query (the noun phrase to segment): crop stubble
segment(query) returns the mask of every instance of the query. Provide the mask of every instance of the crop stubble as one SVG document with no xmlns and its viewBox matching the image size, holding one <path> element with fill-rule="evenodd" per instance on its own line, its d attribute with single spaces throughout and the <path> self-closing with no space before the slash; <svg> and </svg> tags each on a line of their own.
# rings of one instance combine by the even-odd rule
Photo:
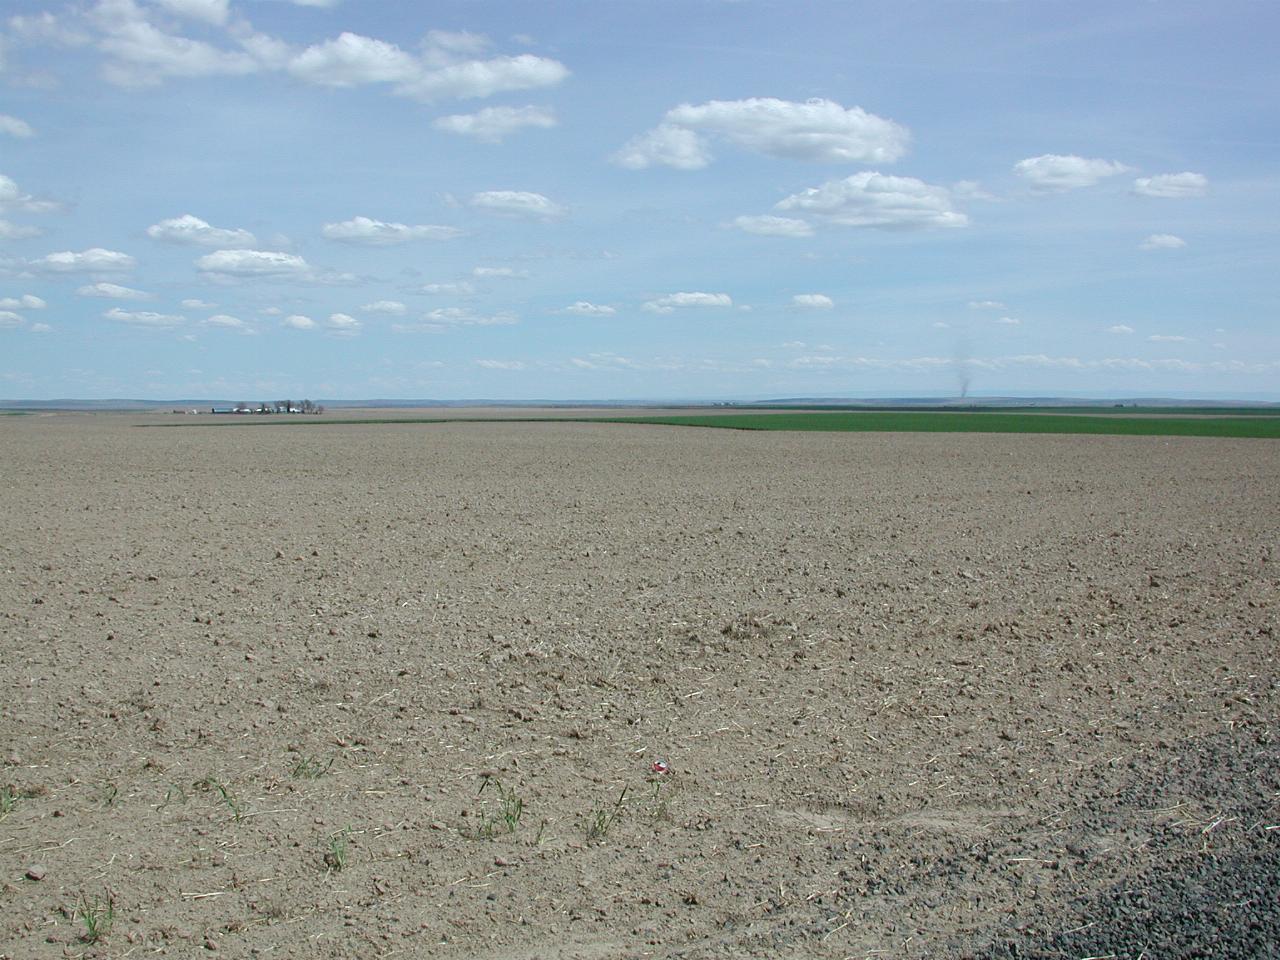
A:
<svg viewBox="0 0 1280 960">
<path fill-rule="evenodd" d="M 322 430 L 138 430 L 139 417 L 10 417 L 0 424 L 4 558 L 0 581 L 0 684 L 6 717 L 0 776 L 15 799 L 0 825 L 0 957 L 188 955 L 198 948 L 278 956 L 638 957 L 1066 955 L 1173 956 L 1180 937 L 1240 944 L 1276 934 L 1276 918 L 1248 901 L 1274 896 L 1277 835 L 1276 652 L 1280 447 L 1270 441 L 958 435 L 782 435 L 580 423 L 331 426 Z M 76 904 L 111 902 L 111 928 L 90 944 Z M 1212 875 L 1190 895 L 1169 885 L 1199 869 Z M 1177 923 L 1160 911 L 1180 897 Z"/>
</svg>

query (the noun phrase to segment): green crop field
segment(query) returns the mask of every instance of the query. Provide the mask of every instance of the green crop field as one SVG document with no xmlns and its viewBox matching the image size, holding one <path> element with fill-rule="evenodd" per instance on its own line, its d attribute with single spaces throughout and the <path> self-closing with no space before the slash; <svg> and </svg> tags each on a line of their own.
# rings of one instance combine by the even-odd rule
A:
<svg viewBox="0 0 1280 960">
<path fill-rule="evenodd" d="M 609 418 L 614 422 L 644 423 L 733 429 L 838 432 L 941 432 L 1076 434 L 1227 437 L 1234 438 L 1280 438 L 1280 416 L 1261 417 L 1159 416 L 1087 415 L 1017 412 L 989 413 L 934 411 L 888 412 L 845 411 L 754 414 L 723 414 Z"/>
</svg>

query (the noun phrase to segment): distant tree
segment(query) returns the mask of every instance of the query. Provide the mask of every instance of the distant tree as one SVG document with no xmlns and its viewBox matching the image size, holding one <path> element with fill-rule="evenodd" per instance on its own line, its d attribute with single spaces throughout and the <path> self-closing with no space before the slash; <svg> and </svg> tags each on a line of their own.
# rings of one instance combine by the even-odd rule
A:
<svg viewBox="0 0 1280 960">
<path fill-rule="evenodd" d="M 310 414 L 314 412 L 314 404 L 308 399 L 304 399 L 302 402 L 301 409 L 302 413 L 306 414 Z"/>
</svg>

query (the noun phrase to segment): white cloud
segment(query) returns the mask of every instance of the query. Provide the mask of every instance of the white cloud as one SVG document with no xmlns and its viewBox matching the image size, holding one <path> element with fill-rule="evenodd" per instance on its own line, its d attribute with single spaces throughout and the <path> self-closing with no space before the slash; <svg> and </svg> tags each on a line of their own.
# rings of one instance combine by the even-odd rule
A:
<svg viewBox="0 0 1280 960">
<path fill-rule="evenodd" d="M 216 304 L 193 298 L 191 299 L 185 299 L 181 301 L 181 306 L 187 309 L 198 310 L 212 309 L 216 307 Z"/>
<path fill-rule="evenodd" d="M 381 300 L 366 304 L 360 307 L 362 311 L 395 315 L 403 315 L 406 311 L 406 305 L 398 301 Z"/>
<path fill-rule="evenodd" d="M 207 325 L 227 329 L 231 329 L 239 331 L 247 331 L 249 328 L 247 324 L 239 318 L 224 314 L 217 314 L 209 317 L 203 322 Z"/>
<path fill-rule="evenodd" d="M 400 83 L 414 78 L 421 69 L 415 57 L 391 43 L 349 32 L 343 32 L 339 37 L 308 47 L 291 60 L 288 69 L 296 77 L 315 84 L 334 87 L 344 87 L 372 83 Z"/>
<path fill-rule="evenodd" d="M 124 253 L 100 248 L 91 248 L 78 253 L 69 251 L 56 252 L 31 262 L 32 267 L 39 270 L 58 273 L 85 272 L 119 272 L 131 270 L 136 266 L 135 258 Z"/>
<path fill-rule="evenodd" d="M 436 65 L 452 62 L 460 55 L 478 55 L 490 47 L 491 43 L 487 36 L 469 31 L 450 31 L 434 29 L 428 31 L 423 41 L 424 53 L 424 61 Z"/>
<path fill-rule="evenodd" d="M 176 244 L 215 247 L 224 249 L 253 247 L 257 241 L 251 232 L 241 229 L 226 229 L 214 227 L 205 221 L 190 214 L 185 214 L 179 217 L 163 220 L 147 228 L 147 235 L 153 239 Z"/>
<path fill-rule="evenodd" d="M 153 295 L 147 292 L 108 282 L 98 282 L 78 288 L 77 293 L 81 296 L 125 300 L 144 300 L 151 299 Z"/>
<path fill-rule="evenodd" d="M 485 60 L 459 59 L 457 55 L 476 52 L 475 35 L 437 32 L 429 33 L 423 60 L 391 43 L 345 31 L 339 37 L 308 47 L 288 61 L 288 71 L 306 82 L 333 87 L 349 87 L 361 84 L 392 83 L 397 94 L 428 102 L 446 97 L 463 98 L 484 97 L 497 93 L 554 85 L 568 76 L 568 70 L 557 61 L 532 55 L 500 56 Z"/>
<path fill-rule="evenodd" d="M 153 86 L 166 77 L 197 77 L 250 74 L 262 68 L 260 62 L 248 53 L 224 50 L 205 42 L 167 33 L 150 23 L 144 11 L 132 0 L 100 0 L 90 13 L 91 20 L 104 33 L 97 45 L 110 58 L 103 72 L 109 82 L 126 87 Z"/>
<path fill-rule="evenodd" d="M 1179 237 L 1169 234 L 1152 234 L 1142 241 L 1140 248 L 1146 250 L 1169 249 L 1178 249 L 1186 246 L 1186 242 Z"/>
<path fill-rule="evenodd" d="M 1041 155 L 1018 162 L 1014 167 L 1014 172 L 1031 183 L 1036 189 L 1060 191 L 1092 186 L 1106 178 L 1127 172 L 1130 168 L 1120 162 L 1085 158 L 1074 155 Z"/>
<path fill-rule="evenodd" d="M 0 219 L 0 240 L 17 240 L 33 238 L 42 235 L 42 231 L 38 228 L 24 225 L 18 225 L 4 219 Z"/>
<path fill-rule="evenodd" d="M 90 42 L 90 38 L 80 30 L 68 26 L 54 14 L 46 11 L 38 14 L 24 15 L 15 15 L 8 20 L 8 32 L 10 37 L 26 43 L 47 44 L 70 47 L 82 46 Z"/>
<path fill-rule="evenodd" d="M 432 125 L 437 129 L 474 138 L 484 142 L 499 143 L 507 136 L 523 128 L 535 128 L 548 129 L 557 126 L 557 121 L 552 110 L 535 106 L 513 107 L 502 106 L 485 108 L 476 113 L 445 116 L 436 119 Z"/>
<path fill-rule="evenodd" d="M 563 217 L 568 212 L 563 207 L 541 194 L 521 191 L 498 190 L 476 193 L 470 198 L 470 205 L 475 208 L 502 215 L 548 220 Z"/>
<path fill-rule="evenodd" d="M 8 297 L 0 298 L 0 309 L 10 310 L 19 309 L 46 309 L 47 303 L 41 298 L 30 294 L 26 294 L 18 298 Z"/>
<path fill-rule="evenodd" d="M 252 250 L 219 250 L 196 259 L 195 264 L 200 271 L 213 274 L 243 277 L 303 276 L 310 274 L 310 267 L 302 257 L 281 252 Z"/>
<path fill-rule="evenodd" d="M 325 322 L 325 327 L 337 336 L 352 336 L 358 333 L 362 325 L 361 321 L 347 314 L 338 312 L 331 314 Z"/>
<path fill-rule="evenodd" d="M 969 218 L 953 209 L 949 192 L 943 187 L 928 184 L 914 178 L 883 175 L 877 172 L 863 172 L 794 194 L 775 205 L 775 209 L 806 213 L 834 224 L 885 229 L 911 229 L 931 227 L 964 227 Z"/>
<path fill-rule="evenodd" d="M 994 300 L 982 300 L 978 301 L 969 301 L 967 306 L 971 309 L 988 309 L 1003 310 L 1007 309 L 1006 304 L 1000 301 Z"/>
<path fill-rule="evenodd" d="M 454 227 L 437 225 L 409 225 L 394 222 L 388 223 L 362 216 L 358 216 L 345 222 L 325 224 L 321 232 L 326 238 L 342 242 L 375 246 L 388 246 L 420 240 L 448 240 L 461 235 L 462 231 Z"/>
<path fill-rule="evenodd" d="M 293 329 L 302 330 L 309 330 L 315 328 L 315 322 L 310 318 L 304 315 L 294 314 L 286 317 L 281 321 L 282 325 Z"/>
<path fill-rule="evenodd" d="M 472 274 L 478 278 L 527 278 L 529 275 L 527 271 L 519 270 L 509 267 L 492 267 L 480 266 L 473 269 Z"/>
<path fill-rule="evenodd" d="M 29 138 L 35 135 L 30 125 L 21 119 L 5 114 L 0 114 L 0 134 L 5 134 L 18 138 Z"/>
<path fill-rule="evenodd" d="M 616 315 L 616 309 L 610 306 L 594 304 L 590 302 L 580 300 L 565 308 L 563 312 L 580 316 L 603 317 Z"/>
<path fill-rule="evenodd" d="M 721 308 L 733 306 L 733 301 L 728 294 L 720 293 L 690 292 L 677 292 L 654 299 L 643 304 L 643 309 L 650 312 L 665 314 L 670 313 L 679 308 L 698 307 L 714 307 Z"/>
<path fill-rule="evenodd" d="M 1175 174 L 1165 174 L 1144 178 L 1139 178 L 1134 181 L 1134 192 L 1141 195 L 1155 198 L 1176 199 L 1201 196 L 1207 192 L 1208 178 L 1202 174 L 1193 172 L 1183 172 Z"/>
<path fill-rule="evenodd" d="M 45 200 L 39 200 L 21 191 L 16 182 L 6 175 L 0 174 L 0 210 L 10 208 L 33 213 L 43 213 L 58 209 L 60 204 Z M 16 228 L 20 230 L 25 228 Z"/>
<path fill-rule="evenodd" d="M 1151 335 L 1146 338 L 1149 342 L 1166 343 L 1180 343 L 1193 342 L 1193 338 L 1180 335 L 1162 335 L 1156 334 Z"/>
<path fill-rule="evenodd" d="M 228 0 L 152 0 L 163 8 L 174 14 L 214 25 L 224 25 L 228 18 Z"/>
<path fill-rule="evenodd" d="M 143 311 L 139 312 L 128 311 L 118 308 L 113 308 L 102 315 L 106 318 L 118 322 L 134 326 L 157 328 L 167 328 L 182 324 L 185 320 L 184 316 Z"/>
<path fill-rule="evenodd" d="M 1134 328 L 1124 324 L 1116 324 L 1105 329 L 1107 333 L 1115 335 L 1127 335 L 1135 333 Z"/>
<path fill-rule="evenodd" d="M 791 237 L 795 238 L 812 236 L 814 231 L 811 225 L 804 220 L 767 215 L 759 216 L 739 216 L 732 222 L 736 228 L 748 233 L 765 236 Z"/>
<path fill-rule="evenodd" d="M 636 169 L 658 164 L 693 170 L 707 165 L 711 159 L 704 137 L 718 137 L 740 148 L 778 158 L 844 163 L 888 163 L 899 159 L 906 151 L 910 134 L 903 126 L 857 107 L 847 108 L 831 100 L 817 99 L 799 102 L 768 98 L 751 98 L 732 101 L 715 100 L 696 105 L 682 104 L 667 112 L 661 125 L 633 139 L 613 158 L 617 164 Z"/>
<path fill-rule="evenodd" d="M 475 290 L 474 285 L 467 281 L 459 281 L 455 282 L 438 282 L 425 284 L 420 288 L 421 292 L 434 295 L 459 295 L 464 296 L 473 294 Z"/>
<path fill-rule="evenodd" d="M 1003 316 L 993 321 L 997 324 L 1008 326 L 1019 326 L 1023 323 L 1021 319 L 1009 316 Z"/>
<path fill-rule="evenodd" d="M 792 301 L 795 306 L 817 309 L 830 309 L 834 307 L 834 301 L 829 296 L 822 294 L 797 294 L 792 297 Z"/>
<path fill-rule="evenodd" d="M 517 316 L 509 312 L 501 312 L 491 315 L 482 315 L 468 309 L 455 307 L 434 309 L 422 318 L 430 324 L 453 326 L 506 326 L 518 324 L 519 320 Z"/>
<path fill-rule="evenodd" d="M 489 359 L 479 359 L 474 362 L 479 366 L 488 369 L 514 371 L 522 370 L 526 369 L 526 364 L 522 361 L 516 361 Z"/>
<path fill-rule="evenodd" d="M 18 314 L 7 310 L 0 310 L 0 329 L 17 327 L 25 322 L 25 318 Z"/>
<path fill-rule="evenodd" d="M 51 325 L 43 322 L 36 322 L 31 325 L 29 329 L 30 332 L 39 334 L 52 332 L 53 328 Z"/>
<path fill-rule="evenodd" d="M 704 140 L 696 132 L 669 124 L 662 124 L 657 127 L 630 140 L 610 158 L 614 163 L 625 168 L 639 170 L 655 165 L 662 165 L 685 170 L 701 169 L 710 164 L 712 157 Z"/>
<path fill-rule="evenodd" d="M 438 68 L 425 70 L 410 81 L 400 84 L 395 92 L 422 102 L 430 102 L 443 98 L 480 98 L 499 93 L 554 86 L 569 76 L 569 70 L 558 61 L 529 54 L 502 56 L 484 60 L 473 60 L 449 64 Z"/>
</svg>

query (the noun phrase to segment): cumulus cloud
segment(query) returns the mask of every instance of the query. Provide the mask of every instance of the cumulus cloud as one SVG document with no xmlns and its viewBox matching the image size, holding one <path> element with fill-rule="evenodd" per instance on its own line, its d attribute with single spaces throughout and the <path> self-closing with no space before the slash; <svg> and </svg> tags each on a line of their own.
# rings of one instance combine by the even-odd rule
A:
<svg viewBox="0 0 1280 960">
<path fill-rule="evenodd" d="M 362 216 L 358 216 L 345 222 L 325 224 L 321 232 L 326 238 L 342 242 L 374 246 L 388 246 L 420 240 L 448 240 L 461 235 L 462 231 L 454 227 L 437 225 L 410 225 L 394 222 L 388 223 Z"/>
<path fill-rule="evenodd" d="M 1000 301 L 994 300 L 981 300 L 977 301 L 969 301 L 967 306 L 971 309 L 988 309 L 1003 310 L 1007 309 L 1006 304 Z"/>
<path fill-rule="evenodd" d="M 310 274 L 311 268 L 302 257 L 281 252 L 252 250 L 228 250 L 216 251 L 196 259 L 195 264 L 199 270 L 206 273 L 231 277 L 298 277 Z"/>
<path fill-rule="evenodd" d="M 1164 343 L 1180 343 L 1193 342 L 1193 338 L 1180 335 L 1166 335 L 1154 334 L 1146 338 L 1149 342 Z"/>
<path fill-rule="evenodd" d="M 487 97 L 497 93 L 525 90 L 557 85 L 569 76 L 569 70 L 559 61 L 530 54 L 500 56 L 485 60 L 470 60 L 424 70 L 412 79 L 399 85 L 396 92 L 422 102 L 430 102 L 444 98 L 466 99 Z"/>
<path fill-rule="evenodd" d="M 345 31 L 339 37 L 308 47 L 288 61 L 288 69 L 293 75 L 310 83 L 334 87 L 379 83 L 394 84 L 395 93 L 426 102 L 448 97 L 461 98 L 485 97 L 497 93 L 551 86 L 562 81 L 570 72 L 558 61 L 532 55 L 500 56 L 484 60 L 458 58 L 458 54 L 472 51 L 459 49 L 457 44 L 440 43 L 442 38 L 455 35 L 435 34 L 426 56 L 421 59 L 391 43 Z"/>
<path fill-rule="evenodd" d="M 214 25 L 223 25 L 227 22 L 229 10 L 229 0 L 153 0 L 164 9 L 179 16 L 197 20 Z"/>
<path fill-rule="evenodd" d="M 733 227 L 748 233 L 765 236 L 791 237 L 795 238 L 812 236 L 814 231 L 811 225 L 803 220 L 769 215 L 745 216 L 734 218 Z"/>
<path fill-rule="evenodd" d="M 823 294 L 797 294 L 792 297 L 792 303 L 797 306 L 814 309 L 830 309 L 834 307 L 834 301 L 830 297 Z"/>
<path fill-rule="evenodd" d="M 405 82 L 415 77 L 421 69 L 417 59 L 394 44 L 349 32 L 344 32 L 336 38 L 308 47 L 292 59 L 288 68 L 293 75 L 310 83 L 334 87 L 348 87 L 360 84 Z"/>
<path fill-rule="evenodd" d="M 724 293 L 684 292 L 676 292 L 644 303 L 643 309 L 650 312 L 665 314 L 670 313 L 677 309 L 696 307 L 731 307 L 733 302 L 730 296 Z"/>
<path fill-rule="evenodd" d="M 1084 158 L 1076 155 L 1051 155 L 1047 154 L 1019 161 L 1014 167 L 1014 172 L 1031 183 L 1037 190 L 1062 191 L 1096 185 L 1104 179 L 1127 172 L 1130 168 L 1116 161 Z"/>
<path fill-rule="evenodd" d="M 18 118 L 5 114 L 0 114 L 0 133 L 18 138 L 29 138 L 34 136 L 34 131 L 29 124 Z"/>
<path fill-rule="evenodd" d="M 356 318 L 344 313 L 337 312 L 331 314 L 324 323 L 326 329 L 335 335 L 342 336 L 353 336 L 358 333 L 363 323 Z"/>
<path fill-rule="evenodd" d="M 361 310 L 366 312 L 383 313 L 394 315 L 403 315 L 406 311 L 406 305 L 400 301 L 381 300 L 366 304 L 360 307 Z"/>
<path fill-rule="evenodd" d="M 602 317 L 612 316 L 616 314 L 615 308 L 605 305 L 599 305 L 586 301 L 579 300 L 565 308 L 563 312 L 579 316 Z"/>
<path fill-rule="evenodd" d="M 1126 335 L 1134 333 L 1134 328 L 1124 324 L 1118 324 L 1107 327 L 1106 331 L 1107 333 L 1115 335 Z"/>
<path fill-rule="evenodd" d="M 0 329 L 17 327 L 25 322 L 25 318 L 18 314 L 7 310 L 0 310 Z"/>
<path fill-rule="evenodd" d="M 696 132 L 669 124 L 663 124 L 632 139 L 611 157 L 614 163 L 625 168 L 637 170 L 660 165 L 686 170 L 694 170 L 706 167 L 713 160 L 709 147 Z"/>
<path fill-rule="evenodd" d="M 527 271 L 519 270 L 509 267 L 496 267 L 480 266 L 473 269 L 472 274 L 478 278 L 527 278 L 529 275 Z"/>
<path fill-rule="evenodd" d="M 477 209 L 501 215 L 544 220 L 551 220 L 565 216 L 567 212 L 565 208 L 541 194 L 522 191 L 499 190 L 476 193 L 470 199 L 470 205 Z"/>
<path fill-rule="evenodd" d="M 558 125 L 554 112 L 546 108 L 531 106 L 511 107 L 505 106 L 485 108 L 473 114 L 450 115 L 438 118 L 432 124 L 436 129 L 474 138 L 483 142 L 500 143 L 506 136 L 526 128 L 550 129 Z"/>
<path fill-rule="evenodd" d="M 310 330 L 315 328 L 316 324 L 311 318 L 304 315 L 294 314 L 286 317 L 281 321 L 282 325 L 293 329 L 302 330 Z"/>
<path fill-rule="evenodd" d="M 42 235 L 42 231 L 38 228 L 30 226 L 16 224 L 4 219 L 0 219 L 0 240 L 17 240 L 33 238 Z"/>
<path fill-rule="evenodd" d="M 195 310 L 212 309 L 216 307 L 216 304 L 193 298 L 182 300 L 180 305 L 187 309 Z"/>
<path fill-rule="evenodd" d="M 143 311 L 126 311 L 120 308 L 113 308 L 102 315 L 106 318 L 118 322 L 133 326 L 153 328 L 169 328 L 185 323 L 185 316 Z"/>
<path fill-rule="evenodd" d="M 470 309 L 454 307 L 433 309 L 422 318 L 430 325 L 449 326 L 507 326 L 516 324 L 520 321 L 517 316 L 509 312 L 501 312 L 490 315 L 479 314 Z"/>
<path fill-rule="evenodd" d="M 475 364 L 483 368 L 498 370 L 516 371 L 526 369 L 526 364 L 522 361 L 503 360 L 491 359 L 476 359 Z"/>
<path fill-rule="evenodd" d="M 1009 316 L 1002 316 L 992 322 L 994 322 L 1000 325 L 1011 326 L 1020 326 L 1022 323 L 1022 319 Z"/>
<path fill-rule="evenodd" d="M 144 300 L 151 299 L 153 295 L 144 291 L 108 282 L 98 282 L 79 287 L 77 293 L 81 296 L 125 300 Z"/>
<path fill-rule="evenodd" d="M 225 229 L 212 226 L 205 221 L 191 214 L 185 214 L 179 217 L 163 220 L 147 228 L 147 235 L 153 239 L 176 244 L 213 247 L 226 249 L 252 247 L 258 242 L 251 232 L 241 229 Z"/>
<path fill-rule="evenodd" d="M 1169 249 L 1178 249 L 1186 246 L 1186 242 L 1179 237 L 1169 234 L 1151 234 L 1140 243 L 1140 248 L 1146 250 Z"/>
<path fill-rule="evenodd" d="M 53 13 L 47 11 L 35 14 L 11 16 L 8 21 L 8 36 L 25 43 L 46 44 L 68 47 L 84 46 L 90 42 L 90 38 L 81 30 L 73 27 Z"/>
<path fill-rule="evenodd" d="M 910 134 L 905 127 L 857 107 L 847 108 L 831 100 L 817 99 L 799 102 L 768 98 L 751 98 L 732 101 L 715 100 L 700 104 L 682 104 L 667 112 L 659 126 L 633 139 L 614 156 L 615 163 L 635 170 L 658 164 L 693 170 L 707 165 L 711 158 L 706 139 L 717 138 L 738 147 L 772 157 L 836 163 L 889 163 L 898 159 L 906 152 Z"/>
<path fill-rule="evenodd" d="M 100 248 L 91 248 L 80 252 L 64 251 L 49 254 L 42 258 L 29 262 L 32 268 L 46 272 L 65 273 L 83 272 L 96 273 L 121 272 L 132 270 L 136 264 L 136 260 L 131 256 L 124 253 Z"/>
<path fill-rule="evenodd" d="M 59 204 L 45 200 L 40 200 L 22 191 L 14 180 L 6 175 L 0 174 L 0 210 L 7 209 L 13 209 L 35 213 L 42 213 L 58 209 Z"/>
<path fill-rule="evenodd" d="M 840 180 L 833 180 L 790 196 L 775 205 L 777 210 L 807 214 L 833 224 L 884 229 L 912 229 L 932 227 L 964 227 L 969 218 L 953 209 L 950 195 L 946 188 L 928 184 L 914 178 L 883 175 L 877 172 L 862 172 Z"/>
<path fill-rule="evenodd" d="M 226 314 L 217 314 L 209 317 L 204 321 L 204 325 L 243 332 L 247 332 L 251 329 L 242 319 Z"/>
<path fill-rule="evenodd" d="M 0 298 L 0 309 L 10 310 L 23 309 L 45 309 L 48 305 L 42 298 L 28 294 L 18 297 L 10 297 Z"/>
<path fill-rule="evenodd" d="M 127 87 L 155 86 L 164 78 L 175 77 L 191 78 L 225 75 L 243 75 L 257 72 L 263 65 L 248 52 L 222 49 L 209 43 L 167 33 L 150 22 L 145 11 L 132 0 L 100 0 L 90 13 L 90 19 L 102 34 L 97 45 L 109 58 L 103 72 L 108 82 Z M 205 6 L 195 0 L 188 0 L 187 7 Z"/>
<path fill-rule="evenodd" d="M 1193 172 L 1183 172 L 1175 174 L 1165 174 L 1144 178 L 1139 178 L 1134 181 L 1134 192 L 1144 196 L 1167 199 L 1176 199 L 1201 196 L 1206 193 L 1208 186 L 1208 178 L 1202 174 Z"/>
<path fill-rule="evenodd" d="M 421 292 L 434 295 L 456 295 L 465 296 L 473 294 L 475 290 L 474 285 L 467 281 L 458 281 L 454 282 L 436 282 L 425 284 L 420 288 Z"/>
</svg>

